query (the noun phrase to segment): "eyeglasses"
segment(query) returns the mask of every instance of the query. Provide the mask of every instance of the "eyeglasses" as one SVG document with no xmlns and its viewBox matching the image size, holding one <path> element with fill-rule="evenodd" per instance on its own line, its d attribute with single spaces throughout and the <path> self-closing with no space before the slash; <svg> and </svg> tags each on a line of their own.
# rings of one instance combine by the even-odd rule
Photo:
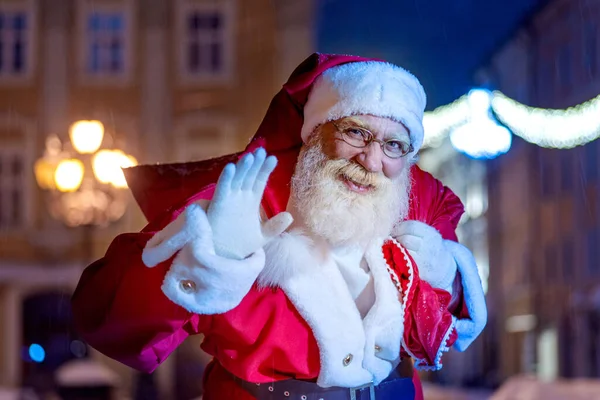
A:
<svg viewBox="0 0 600 400">
<path fill-rule="evenodd" d="M 365 128 L 354 126 L 344 128 L 340 128 L 336 122 L 331 122 L 340 134 L 343 141 L 356 148 L 364 148 L 368 146 L 373 142 L 377 142 L 381 147 L 385 155 L 390 158 L 397 159 L 405 156 L 414 150 L 413 145 L 404 141 L 393 139 L 385 140 L 376 139 L 374 134 Z"/>
</svg>

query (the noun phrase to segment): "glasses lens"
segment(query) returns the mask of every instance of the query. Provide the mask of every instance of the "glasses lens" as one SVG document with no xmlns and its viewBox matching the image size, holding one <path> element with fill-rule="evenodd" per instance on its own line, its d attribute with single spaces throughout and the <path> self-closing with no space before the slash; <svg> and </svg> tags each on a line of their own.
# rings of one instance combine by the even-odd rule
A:
<svg viewBox="0 0 600 400">
<path fill-rule="evenodd" d="M 393 158 L 398 158 L 404 156 L 410 152 L 410 144 L 402 141 L 395 140 L 391 140 L 384 143 L 383 148 L 384 152 L 388 157 Z"/>
<path fill-rule="evenodd" d="M 355 147 L 365 147 L 370 140 L 370 135 L 368 131 L 358 128 L 346 128 L 341 131 L 341 134 L 344 141 L 351 145 Z"/>
</svg>

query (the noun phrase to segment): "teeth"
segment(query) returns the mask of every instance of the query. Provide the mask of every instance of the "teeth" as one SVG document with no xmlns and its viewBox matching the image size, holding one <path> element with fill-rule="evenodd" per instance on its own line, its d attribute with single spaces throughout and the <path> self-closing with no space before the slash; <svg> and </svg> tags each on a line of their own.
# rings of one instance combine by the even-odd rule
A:
<svg viewBox="0 0 600 400">
<path fill-rule="evenodd" d="M 346 176 L 343 176 L 346 180 L 355 185 L 361 187 L 367 187 L 370 185 L 363 184 L 356 181 Z"/>
<path fill-rule="evenodd" d="M 368 185 L 362 184 L 352 180 L 349 181 L 351 182 L 357 186 L 362 187 L 366 187 L 364 188 L 368 187 Z"/>
</svg>

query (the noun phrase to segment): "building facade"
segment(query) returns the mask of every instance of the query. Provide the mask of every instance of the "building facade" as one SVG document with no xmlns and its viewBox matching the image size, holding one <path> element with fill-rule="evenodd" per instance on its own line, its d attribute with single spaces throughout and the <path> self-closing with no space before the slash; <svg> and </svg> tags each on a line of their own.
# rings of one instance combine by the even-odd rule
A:
<svg viewBox="0 0 600 400">
<path fill-rule="evenodd" d="M 574 377 L 600 377 L 600 339 L 598 321 L 600 306 L 600 139 L 572 149 L 543 148 L 516 138 L 510 152 L 488 163 L 489 201 L 490 275 L 489 300 L 494 306 L 496 323 L 493 328 L 498 339 L 498 373 L 502 379 L 518 374 L 536 372 L 541 378 Z M 600 94 L 600 2 L 548 1 L 534 13 L 510 40 L 503 45 L 477 74 L 479 81 L 526 105 L 544 108 L 565 109 L 585 102 Z M 575 133 L 581 128 L 575 124 L 569 128 Z"/>
<path fill-rule="evenodd" d="M 25 383 L 32 366 L 26 352 L 34 332 L 45 329 L 43 325 L 28 325 L 36 299 L 69 298 L 85 265 L 81 230 L 67 228 L 48 214 L 45 194 L 37 187 L 33 172 L 34 161 L 43 154 L 46 137 L 54 133 L 67 142 L 69 126 L 76 120 L 100 120 L 113 144 L 145 163 L 184 161 L 207 158 L 242 149 L 257 128 L 272 97 L 295 66 L 314 50 L 313 1 L 218 0 L 0 0 L 0 387 L 17 387 Z M 92 238 L 94 258 L 103 254 L 111 238 L 123 231 L 138 230 L 145 222 L 133 204 L 123 218 L 109 227 L 94 230 Z M 184 398 L 175 393 L 177 362 L 169 360 L 155 378 L 164 398 Z M 125 389 L 132 388 L 132 371 L 103 359 L 123 377 Z M 68 331 L 68 320 L 60 330 Z"/>
</svg>

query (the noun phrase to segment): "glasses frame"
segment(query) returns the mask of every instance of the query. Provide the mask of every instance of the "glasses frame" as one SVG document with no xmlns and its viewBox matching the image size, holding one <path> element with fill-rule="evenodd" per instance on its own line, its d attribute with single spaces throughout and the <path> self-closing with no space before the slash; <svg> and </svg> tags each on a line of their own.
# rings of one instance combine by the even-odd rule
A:
<svg viewBox="0 0 600 400">
<path fill-rule="evenodd" d="M 390 142 L 397 141 L 399 140 L 393 139 L 385 140 L 377 139 L 373 133 L 369 130 L 365 128 L 359 127 L 355 127 L 344 129 L 344 130 L 340 128 L 337 122 L 333 121 L 332 120 L 332 124 L 340 135 L 342 140 L 347 144 L 355 148 L 367 148 L 373 141 L 379 144 L 381 148 L 383 153 L 389 158 L 394 159 L 399 159 L 413 152 L 414 148 L 412 143 L 409 143 L 409 146 L 406 152 L 397 156 L 389 155 L 386 151 L 384 146 Z M 368 133 L 369 137 L 365 142 L 364 146 L 358 146 L 349 142 L 346 138 L 346 134 L 345 131 L 349 129 L 355 129 L 364 132 Z"/>
</svg>

